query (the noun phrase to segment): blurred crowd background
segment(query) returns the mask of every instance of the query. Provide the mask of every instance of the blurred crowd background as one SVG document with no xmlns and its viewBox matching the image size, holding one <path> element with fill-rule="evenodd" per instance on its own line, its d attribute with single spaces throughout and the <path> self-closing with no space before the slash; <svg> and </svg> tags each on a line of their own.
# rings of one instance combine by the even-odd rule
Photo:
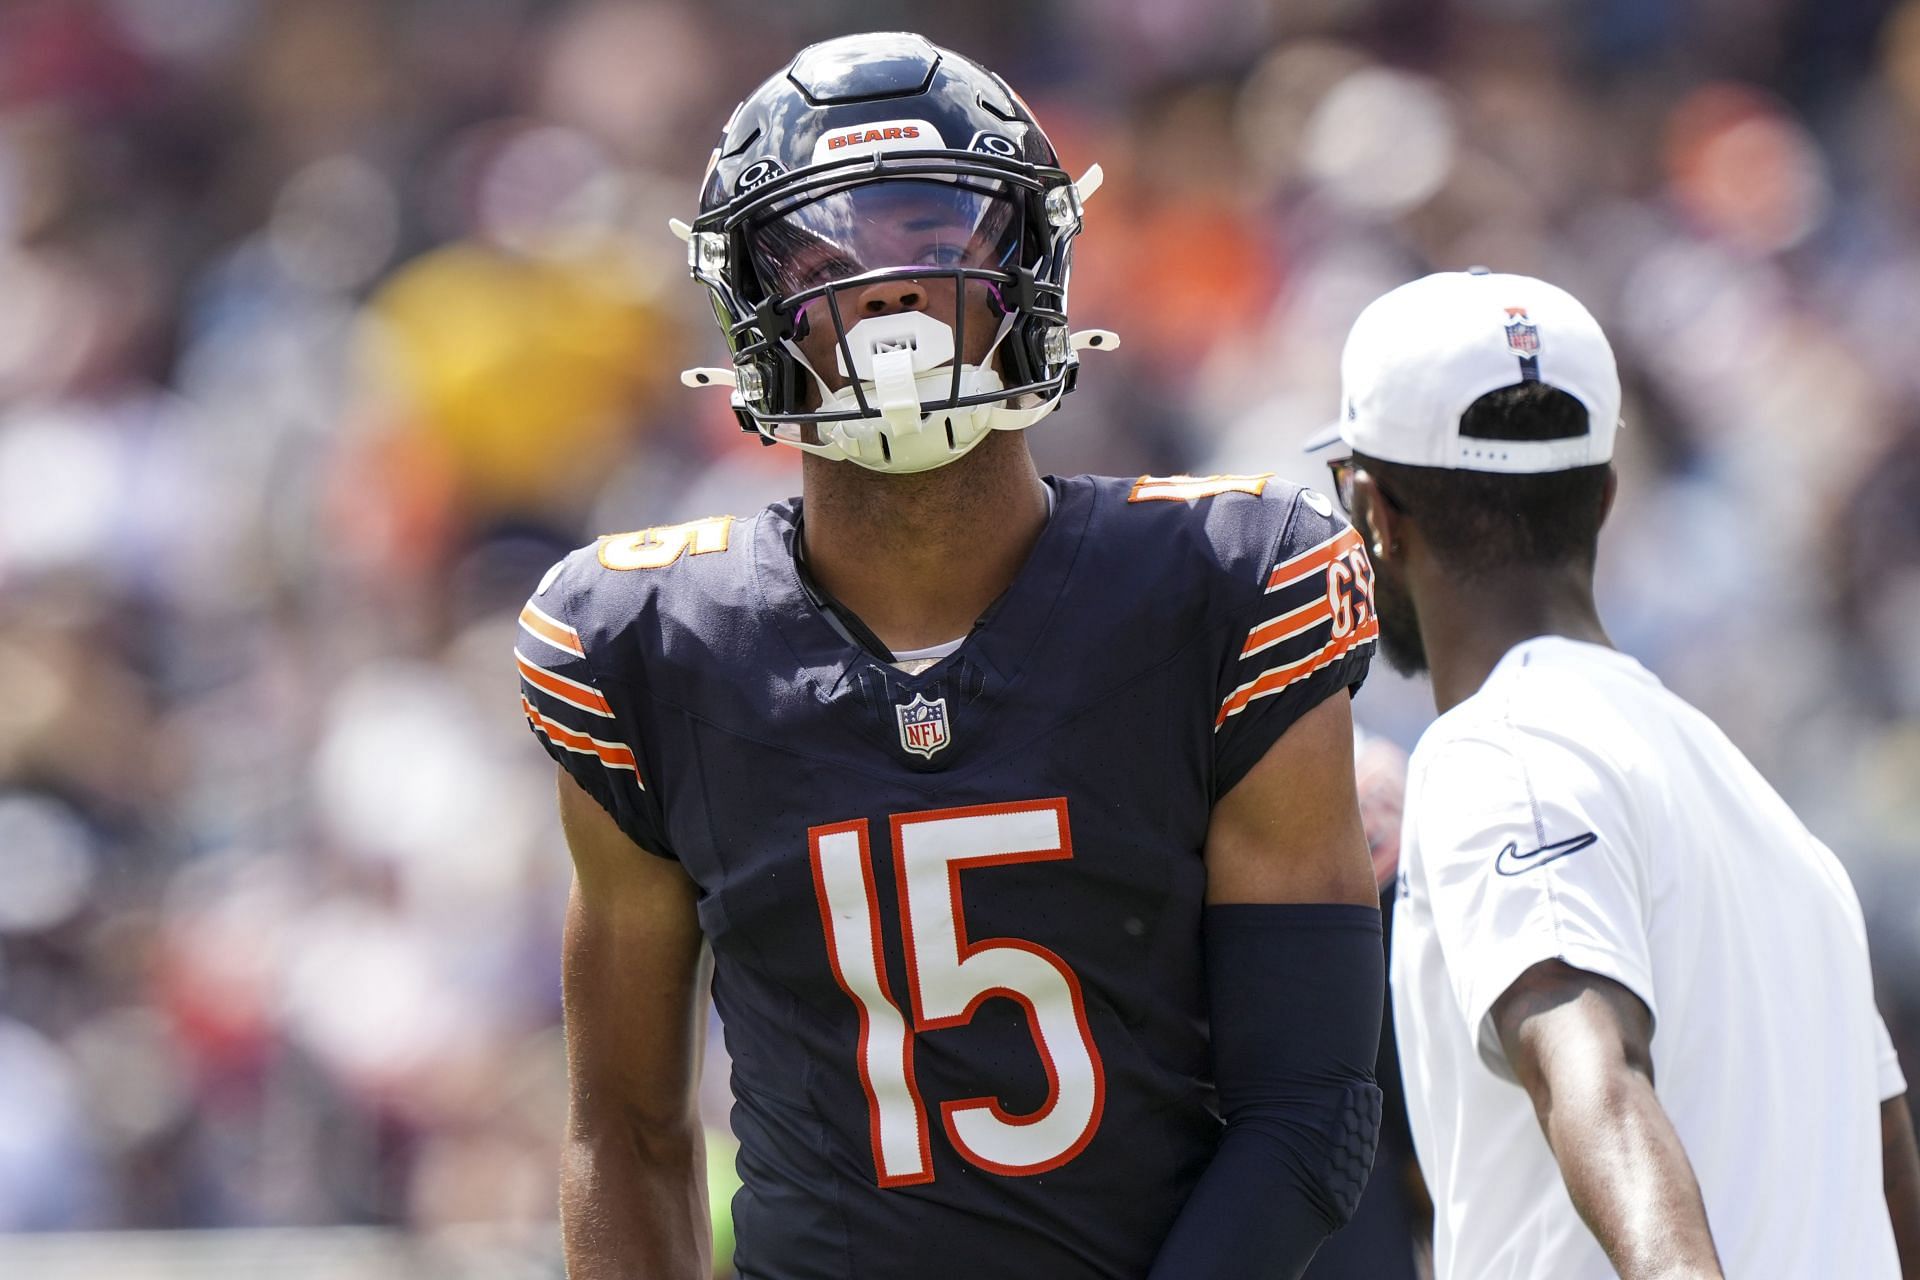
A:
<svg viewBox="0 0 1920 1280">
<path fill-rule="evenodd" d="M 424 1232 L 474 1222 L 549 1231 L 563 1094 L 556 969 L 568 864 L 551 812 L 551 767 L 520 721 L 509 656 L 516 608 L 548 563 L 594 534 L 755 507 L 798 488 L 795 454 L 741 436 L 720 397 L 682 390 L 675 374 L 724 350 L 666 218 L 692 215 L 697 178 L 730 105 L 807 41 L 862 28 L 913 27 L 998 69 L 1030 100 L 1075 174 L 1097 160 L 1108 173 L 1077 251 L 1073 317 L 1125 337 L 1031 442 L 1049 471 L 1273 471 L 1320 480 L 1296 445 L 1334 411 L 1340 341 L 1365 301 L 1418 273 L 1476 263 L 1553 278 L 1589 302 L 1613 335 L 1628 386 L 1622 496 L 1603 553 L 1603 606 L 1617 641 L 1717 719 L 1848 863 L 1867 906 L 1888 1021 L 1920 1070 L 1920 0 L 884 0 L 4 0 L 0 36 L 0 1231 L 386 1223 Z M 1357 705 L 1369 730 L 1409 745 L 1432 712 L 1423 688 L 1379 672 Z M 710 1115 L 725 1127 L 724 1062 L 709 1068 Z"/>
</svg>

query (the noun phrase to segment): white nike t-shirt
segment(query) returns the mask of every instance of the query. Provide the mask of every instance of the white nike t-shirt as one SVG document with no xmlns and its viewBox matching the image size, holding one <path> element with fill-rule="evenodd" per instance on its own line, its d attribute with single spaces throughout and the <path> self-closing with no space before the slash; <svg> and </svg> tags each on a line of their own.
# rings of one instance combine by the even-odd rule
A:
<svg viewBox="0 0 1920 1280">
<path fill-rule="evenodd" d="M 1873 1000 L 1861 910 L 1845 871 L 1717 727 L 1629 657 L 1599 646 L 1544 636 L 1514 647 L 1477 693 L 1432 724 L 1411 757 L 1391 966 L 1395 1017 L 1412 1130 L 1435 1205 L 1437 1280 L 1602 1280 L 1615 1274 L 1575 1211 L 1525 1091 L 1514 1082 L 1488 1015 L 1499 997 L 1533 964 L 1555 958 L 1623 983 L 1654 1013 L 1655 1089 L 1691 1157 L 1726 1274 L 1741 1280 L 1898 1277 L 1899 1269 L 1882 1185 L 1879 1104 L 1906 1087 Z"/>
</svg>

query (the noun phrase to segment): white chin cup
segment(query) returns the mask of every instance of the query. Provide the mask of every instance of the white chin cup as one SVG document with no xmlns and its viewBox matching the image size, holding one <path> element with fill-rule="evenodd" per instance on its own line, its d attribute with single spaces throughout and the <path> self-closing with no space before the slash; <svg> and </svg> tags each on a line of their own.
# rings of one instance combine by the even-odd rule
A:
<svg viewBox="0 0 1920 1280">
<path fill-rule="evenodd" d="M 997 401 L 927 412 L 924 405 L 942 403 L 954 395 L 954 335 L 950 326 L 925 312 L 907 311 L 864 319 L 847 330 L 845 347 L 836 347 L 835 365 L 841 376 L 858 378 L 859 392 L 850 384 L 832 392 L 822 385 L 823 411 L 859 411 L 863 395 L 870 414 L 857 419 L 819 424 L 817 451 L 881 472 L 904 474 L 934 469 L 964 455 L 993 429 L 1028 425 L 1046 412 L 1008 411 Z M 997 373 L 986 365 L 961 365 L 958 398 L 996 392 L 1004 385 Z"/>
<path fill-rule="evenodd" d="M 819 441 L 846 460 L 877 471 L 900 474 L 930 470 L 955 460 L 979 443 L 994 426 L 994 413 L 1002 406 L 992 402 L 922 413 L 922 401 L 945 401 L 953 390 L 953 376 L 950 367 L 889 380 L 883 367 L 882 378 L 861 387 L 870 406 L 880 408 L 880 415 L 818 424 Z M 1004 385 L 994 369 L 968 365 L 961 368 L 959 395 L 965 397 L 997 391 Z M 858 411 L 860 406 L 852 385 L 828 395 L 821 408 L 827 411 Z"/>
</svg>

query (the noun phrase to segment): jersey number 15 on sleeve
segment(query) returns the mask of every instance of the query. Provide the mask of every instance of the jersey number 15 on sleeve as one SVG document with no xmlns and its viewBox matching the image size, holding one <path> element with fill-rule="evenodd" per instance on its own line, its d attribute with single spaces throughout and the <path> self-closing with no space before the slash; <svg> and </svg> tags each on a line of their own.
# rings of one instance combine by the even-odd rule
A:
<svg viewBox="0 0 1920 1280">
<path fill-rule="evenodd" d="M 911 1029 L 888 988 L 866 820 L 815 827 L 808 832 L 813 876 L 834 977 L 859 1011 L 856 1069 L 869 1104 L 871 1141 L 879 1186 L 890 1188 L 933 1180 L 927 1115 L 914 1076 L 914 1035 L 969 1022 L 983 1001 L 998 996 L 1021 1004 L 1048 1080 L 1047 1100 L 1032 1114 L 1009 1115 L 992 1096 L 942 1101 L 941 1118 L 954 1148 L 975 1166 L 1003 1175 L 1029 1175 L 1056 1169 L 1083 1151 L 1099 1125 L 1104 1103 L 1103 1067 L 1089 1027 L 1078 978 L 1061 957 L 1032 941 L 1009 938 L 970 939 L 964 926 L 961 871 L 1073 857 L 1065 799 L 1049 799 L 893 815 L 891 833 L 913 1014 Z"/>
</svg>

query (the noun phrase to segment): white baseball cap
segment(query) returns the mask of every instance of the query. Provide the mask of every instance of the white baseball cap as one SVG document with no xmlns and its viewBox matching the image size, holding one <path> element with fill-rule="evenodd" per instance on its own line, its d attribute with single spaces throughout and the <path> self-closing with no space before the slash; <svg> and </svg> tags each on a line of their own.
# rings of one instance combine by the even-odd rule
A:
<svg viewBox="0 0 1920 1280">
<path fill-rule="evenodd" d="M 1375 459 L 1415 466 L 1517 474 L 1553 472 L 1607 462 L 1612 456 L 1622 400 L 1613 350 L 1593 316 L 1571 294 L 1535 278 L 1474 270 L 1432 274 L 1395 289 L 1371 303 L 1353 325 L 1342 354 L 1343 411 L 1340 420 L 1306 444 L 1310 451 L 1340 441 Z M 1460 431 L 1461 416 L 1483 394 L 1535 380 L 1572 395 L 1588 409 L 1588 427 L 1582 434 L 1552 440 L 1516 441 L 1467 437 Z"/>
</svg>

